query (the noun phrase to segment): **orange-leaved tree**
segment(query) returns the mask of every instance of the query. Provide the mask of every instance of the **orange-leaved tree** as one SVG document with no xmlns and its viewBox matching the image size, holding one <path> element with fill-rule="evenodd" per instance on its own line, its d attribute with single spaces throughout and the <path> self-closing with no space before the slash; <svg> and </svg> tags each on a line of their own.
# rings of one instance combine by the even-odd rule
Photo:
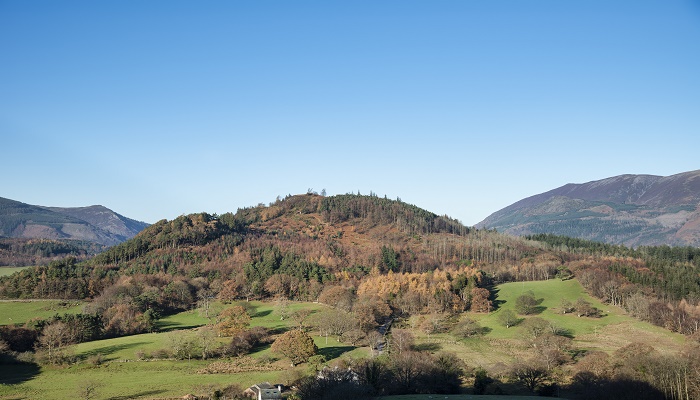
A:
<svg viewBox="0 0 700 400">
<path fill-rule="evenodd" d="M 251 320 L 244 307 L 240 306 L 235 306 L 224 309 L 217 317 L 217 322 L 215 327 L 219 335 L 225 337 L 232 336 L 246 328 L 249 324 Z"/>
<path fill-rule="evenodd" d="M 317 353 L 318 349 L 313 340 L 308 334 L 300 330 L 296 329 L 284 333 L 277 338 L 272 345 L 271 348 L 273 352 L 279 353 L 287 357 L 291 360 L 292 366 L 308 361 L 309 358 Z"/>
</svg>

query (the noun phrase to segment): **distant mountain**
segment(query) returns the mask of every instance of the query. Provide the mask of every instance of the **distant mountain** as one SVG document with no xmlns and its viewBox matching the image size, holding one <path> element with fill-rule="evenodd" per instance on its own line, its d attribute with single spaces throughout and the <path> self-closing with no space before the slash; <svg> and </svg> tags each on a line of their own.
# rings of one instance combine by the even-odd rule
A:
<svg viewBox="0 0 700 400">
<path fill-rule="evenodd" d="M 46 207 L 27 204 L 10 199 L 0 198 L 0 236 L 14 238 L 40 238 L 58 240 L 68 239 L 85 241 L 110 246 L 126 241 L 148 226 L 148 224 L 130 219 L 99 205 L 87 207 L 70 208 Z"/>
<path fill-rule="evenodd" d="M 476 226 L 482 228 L 494 228 L 501 232 L 518 235 L 549 233 L 629 246 L 650 245 L 683 245 L 700 246 L 700 169 L 665 177 L 650 175 L 622 175 L 582 184 L 568 184 L 550 191 L 523 199 L 491 215 Z"/>
</svg>

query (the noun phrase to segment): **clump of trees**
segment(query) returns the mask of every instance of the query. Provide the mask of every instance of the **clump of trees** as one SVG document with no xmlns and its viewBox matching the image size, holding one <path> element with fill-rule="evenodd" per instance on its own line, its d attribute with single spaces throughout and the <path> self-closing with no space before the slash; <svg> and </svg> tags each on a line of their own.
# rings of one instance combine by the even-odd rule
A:
<svg viewBox="0 0 700 400">
<path fill-rule="evenodd" d="M 405 349 L 390 353 L 388 357 L 359 360 L 352 363 L 326 367 L 316 375 L 304 378 L 298 384 L 298 395 L 303 399 L 336 399 L 373 398 L 380 395 L 415 394 L 426 393 L 452 394 L 459 393 L 461 382 L 465 369 L 463 362 L 451 354 L 443 353 L 434 354 Z"/>
<path fill-rule="evenodd" d="M 306 332 L 298 329 L 294 329 L 286 332 L 278 337 L 272 344 L 271 350 L 281 354 L 290 359 L 292 367 L 298 364 L 308 361 L 309 358 L 317 354 L 318 349 L 313 340 Z"/>
</svg>

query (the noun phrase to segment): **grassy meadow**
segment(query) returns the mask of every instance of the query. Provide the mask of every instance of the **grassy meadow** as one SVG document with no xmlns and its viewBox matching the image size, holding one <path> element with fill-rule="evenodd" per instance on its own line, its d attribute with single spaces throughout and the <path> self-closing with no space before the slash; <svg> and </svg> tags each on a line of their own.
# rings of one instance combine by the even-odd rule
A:
<svg viewBox="0 0 700 400">
<path fill-rule="evenodd" d="M 57 314 L 61 315 L 66 314 L 73 314 L 82 312 L 85 302 L 74 300 L 67 301 L 61 300 L 4 300 L 0 302 L 0 325 L 21 324 L 36 318 L 42 319 L 49 318 Z"/>
<path fill-rule="evenodd" d="M 74 399 L 80 385 L 87 381 L 100 382 L 99 398 L 111 399 L 180 397 L 188 393 L 210 393 L 215 389 L 234 384 L 244 388 L 263 381 L 290 383 L 294 378 L 307 373 L 309 365 L 301 365 L 291 370 L 288 361 L 271 352 L 270 345 L 261 346 L 248 357 L 219 360 L 164 360 L 150 358 L 158 351 L 170 348 L 174 336 L 195 336 L 199 328 L 209 322 L 196 309 L 164 318 L 160 322 L 160 326 L 165 332 L 142 334 L 83 343 L 71 347 L 69 351 L 82 362 L 69 366 L 43 366 L 39 369 L 0 365 L 1 381 L 20 382 L 15 384 L 0 384 L 0 399 L 31 399 L 35 398 Z M 294 322 L 282 319 L 274 312 L 274 303 L 251 302 L 247 304 L 253 308 L 251 326 L 261 326 L 278 331 L 289 329 Z M 314 340 L 319 349 L 319 353 L 330 359 L 341 357 L 367 357 L 370 353 L 369 348 L 355 347 L 338 342 L 333 338 L 326 338 L 315 335 Z M 206 369 L 215 365 L 222 365 L 222 361 L 240 372 L 207 373 Z M 290 303 L 290 310 L 304 308 L 317 311 L 326 306 L 315 303 Z M 89 361 L 99 354 L 104 362 L 100 365 L 94 365 Z M 231 338 L 219 338 L 220 344 L 227 344 Z M 215 304 L 213 309 L 224 307 L 220 304 Z"/>
<path fill-rule="evenodd" d="M 403 326 L 412 329 L 419 347 L 436 351 L 446 351 L 456 354 L 470 365 L 489 369 L 501 364 L 510 364 L 515 361 L 526 359 L 531 355 L 530 349 L 523 340 L 525 334 L 520 326 L 527 318 L 538 317 L 552 322 L 562 329 L 566 335 L 573 338 L 573 346 L 583 351 L 601 350 L 610 353 L 634 341 L 647 343 L 663 353 L 677 353 L 686 341 L 684 336 L 627 316 L 620 308 L 607 305 L 588 295 L 578 281 L 574 279 L 564 281 L 553 279 L 548 281 L 516 282 L 499 285 L 496 289 L 496 310 L 488 314 L 478 313 L 464 313 L 460 318 L 470 318 L 478 322 L 486 331 L 486 335 L 458 340 L 448 333 L 434 334 L 426 334 L 417 329 L 420 317 L 414 317 Z M 539 306 L 539 313 L 528 316 L 518 316 L 522 320 L 518 325 L 507 328 L 500 324 L 498 319 L 499 313 L 507 309 L 515 310 L 515 301 L 517 297 L 529 291 L 533 292 L 536 298 L 542 300 Z M 560 314 L 560 305 L 562 298 L 574 302 L 579 298 L 584 299 L 603 312 L 603 316 L 599 318 L 587 317 L 577 317 L 574 313 Z"/>
<path fill-rule="evenodd" d="M 0 267 L 0 276 L 6 276 L 30 267 L 26 266 L 22 267 L 6 267 L 2 266 L 4 267 Z"/>
<path fill-rule="evenodd" d="M 210 322 L 199 311 L 193 310 L 166 317 L 159 321 L 160 333 L 150 333 L 83 343 L 69 348 L 80 362 L 69 366 L 34 366 L 0 365 L 0 399 L 32 399 L 36 398 L 73 399 L 81 385 L 88 381 L 99 382 L 99 399 L 156 398 L 181 397 L 188 393 L 210 393 L 215 389 L 234 384 L 243 388 L 262 381 L 288 383 L 309 371 L 310 365 L 303 364 L 292 369 L 287 360 L 271 352 L 269 345 L 260 346 L 249 356 L 220 360 L 190 360 L 154 359 L 152 355 L 171 346 L 174 337 L 180 335 L 197 335 L 200 328 Z M 684 337 L 625 316 L 620 309 L 602 304 L 586 294 L 578 281 L 553 279 L 548 281 L 503 284 L 497 287 L 497 309 L 489 314 L 465 313 L 456 318 L 473 318 L 488 332 L 482 336 L 458 340 L 448 333 L 426 334 L 419 329 L 413 329 L 417 347 L 429 351 L 446 351 L 456 354 L 469 366 L 491 369 L 529 358 L 530 350 L 523 339 L 523 330 L 518 326 L 505 328 L 498 321 L 498 314 L 506 309 L 513 309 L 517 296 L 531 290 L 537 299 L 542 299 L 536 316 L 555 323 L 571 337 L 575 348 L 583 350 L 600 350 L 611 352 L 629 343 L 632 339 L 649 343 L 662 352 L 676 353 L 684 343 Z M 8 315 L 18 321 L 31 319 L 35 315 L 51 315 L 66 311 L 51 309 L 51 302 L 0 302 L 0 316 L 6 320 Z M 278 332 L 291 328 L 294 321 L 281 319 L 274 309 L 274 303 L 240 302 L 251 308 L 251 326 L 262 326 Z M 353 347 L 330 338 L 320 337 L 312 331 L 312 335 L 322 355 L 331 360 L 340 357 L 367 357 L 371 354 L 367 347 Z M 582 297 L 604 312 L 601 318 L 578 317 L 573 314 L 560 314 L 559 309 L 561 298 L 573 302 Z M 464 399 L 475 400 L 477 396 L 462 395 L 387 396 L 390 400 Z M 326 306 L 315 303 L 292 303 L 291 310 L 306 308 L 315 312 Z M 415 328 L 423 317 L 413 317 L 408 321 L 397 323 L 396 327 Z M 499 396 L 478 396 L 481 399 L 502 400 L 515 398 Z M 91 361 L 99 354 L 104 361 L 98 365 Z M 212 313 L 225 305 L 214 303 Z M 229 343 L 230 338 L 219 338 L 221 344 Z"/>
</svg>

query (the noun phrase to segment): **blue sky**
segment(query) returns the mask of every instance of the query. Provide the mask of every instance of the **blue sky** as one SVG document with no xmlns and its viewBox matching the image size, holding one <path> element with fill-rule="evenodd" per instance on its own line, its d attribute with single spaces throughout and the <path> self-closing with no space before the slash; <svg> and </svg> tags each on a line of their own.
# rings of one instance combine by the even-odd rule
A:
<svg viewBox="0 0 700 400">
<path fill-rule="evenodd" d="M 700 1 L 557 1 L 170 1 L 0 1 L 0 197 L 49 206 L 78 206 L 101 204 L 131 218 L 150 222 L 198 211 L 221 213 L 272 201 L 277 197 L 325 188 L 329 195 L 353 192 L 385 194 L 472 225 L 517 200 L 570 183 L 580 183 L 626 173 L 665 175 L 700 169 Z"/>
</svg>

